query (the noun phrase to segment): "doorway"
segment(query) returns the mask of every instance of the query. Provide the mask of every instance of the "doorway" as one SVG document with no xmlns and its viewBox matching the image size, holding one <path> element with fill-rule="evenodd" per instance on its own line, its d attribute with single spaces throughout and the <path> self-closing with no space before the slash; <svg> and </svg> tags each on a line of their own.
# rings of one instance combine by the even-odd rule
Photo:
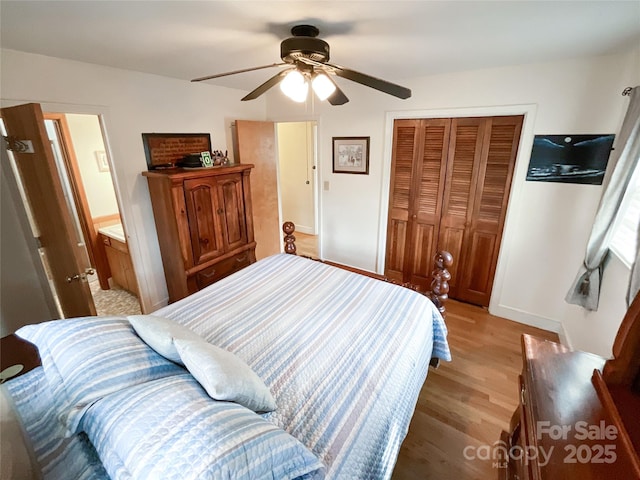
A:
<svg viewBox="0 0 640 480">
<path fill-rule="evenodd" d="M 85 259 L 84 264 L 91 267 L 80 274 L 88 283 L 97 315 L 124 315 L 141 313 L 138 292 L 124 233 L 104 141 L 104 136 L 100 119 L 97 115 L 44 113 L 44 123 L 47 137 L 51 145 L 56 168 L 63 193 L 61 198 L 72 219 L 74 236 L 71 240 L 79 246 Z M 20 175 L 11 154 L 10 161 L 28 218 L 32 217 L 29 199 L 25 189 L 20 187 Z M 46 263 L 46 256 L 40 255 L 52 294 L 58 308 L 59 318 L 65 317 Z M 32 228 L 33 236 L 37 238 L 37 229 Z"/>
<path fill-rule="evenodd" d="M 292 221 L 296 226 L 297 254 L 320 258 L 321 252 L 321 236 L 318 226 L 319 212 L 317 162 L 317 122 L 281 122 L 245 120 L 236 120 L 233 143 L 237 162 L 253 164 L 254 168 L 251 175 L 251 194 L 253 206 L 253 220 L 256 243 L 256 256 L 258 260 L 282 251 L 283 235 L 281 228 L 284 221 Z M 308 245 L 308 249 L 300 250 L 300 245 Z"/>
<path fill-rule="evenodd" d="M 314 120 L 306 122 L 282 122 L 276 124 L 278 169 L 279 199 L 281 207 L 281 223 L 285 221 L 292 221 L 296 227 L 295 235 L 296 237 L 297 255 L 319 258 L 318 206 L 317 169 L 317 124 Z"/>
</svg>

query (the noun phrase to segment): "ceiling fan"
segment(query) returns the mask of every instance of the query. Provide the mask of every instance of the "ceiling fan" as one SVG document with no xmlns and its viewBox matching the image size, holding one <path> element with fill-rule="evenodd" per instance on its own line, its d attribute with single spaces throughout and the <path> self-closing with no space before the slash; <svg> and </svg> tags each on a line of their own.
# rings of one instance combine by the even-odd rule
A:
<svg viewBox="0 0 640 480">
<path fill-rule="evenodd" d="M 315 26 L 307 25 L 296 25 L 291 30 L 292 37 L 286 39 L 281 42 L 281 55 L 282 63 L 277 63 L 201 77 L 191 80 L 193 83 L 236 74 L 274 67 L 287 67 L 244 96 L 241 101 L 253 100 L 258 97 L 274 86 L 280 83 L 282 91 L 295 101 L 302 102 L 306 100 L 310 82 L 314 92 L 322 100 L 326 100 L 332 105 L 341 105 L 350 101 L 331 77 L 338 76 L 405 100 L 411 96 L 411 90 L 396 84 L 334 64 L 329 63 L 329 44 L 318 38 L 319 30 Z"/>
</svg>

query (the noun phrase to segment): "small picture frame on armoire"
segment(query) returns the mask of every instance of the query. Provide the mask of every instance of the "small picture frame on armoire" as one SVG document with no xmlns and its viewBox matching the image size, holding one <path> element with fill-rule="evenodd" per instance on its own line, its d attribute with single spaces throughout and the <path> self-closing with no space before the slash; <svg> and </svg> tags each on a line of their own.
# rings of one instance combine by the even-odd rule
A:
<svg viewBox="0 0 640 480">
<path fill-rule="evenodd" d="M 214 165 L 210 152 L 206 151 L 203 152 L 202 151 L 200 155 L 201 159 L 201 163 L 203 167 L 213 167 Z"/>
</svg>

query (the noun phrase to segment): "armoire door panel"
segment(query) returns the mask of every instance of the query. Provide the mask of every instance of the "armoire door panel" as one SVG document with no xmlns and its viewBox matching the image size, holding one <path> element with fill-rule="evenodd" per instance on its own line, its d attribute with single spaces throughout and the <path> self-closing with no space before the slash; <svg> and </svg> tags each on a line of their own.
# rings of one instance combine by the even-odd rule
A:
<svg viewBox="0 0 640 480">
<path fill-rule="evenodd" d="M 185 197 L 189 221 L 194 263 L 199 265 L 220 254 L 223 250 L 217 217 L 218 208 L 214 182 L 209 179 L 202 180 L 185 181 Z"/>
<path fill-rule="evenodd" d="M 222 219 L 222 228 L 224 241 L 228 250 L 231 250 L 247 243 L 247 239 L 241 175 L 237 174 L 232 176 L 223 177 L 218 180 L 219 187 Z"/>
<path fill-rule="evenodd" d="M 184 189 L 180 186 L 173 186 L 171 189 L 172 204 L 174 208 L 173 214 L 176 219 L 178 241 L 183 261 L 183 269 L 188 269 L 195 265 L 193 258 L 193 248 L 191 248 L 191 233 Z"/>
</svg>

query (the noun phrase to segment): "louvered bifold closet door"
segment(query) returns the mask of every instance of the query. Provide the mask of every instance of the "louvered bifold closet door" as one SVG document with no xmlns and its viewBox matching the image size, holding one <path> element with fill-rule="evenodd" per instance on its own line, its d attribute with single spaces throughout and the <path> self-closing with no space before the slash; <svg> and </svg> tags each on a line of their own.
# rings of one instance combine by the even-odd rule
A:
<svg viewBox="0 0 640 480">
<path fill-rule="evenodd" d="M 410 282 L 424 290 L 430 287 L 432 262 L 437 245 L 442 193 L 444 188 L 445 164 L 450 121 L 443 119 L 425 119 L 423 120 L 395 120 L 394 125 L 393 154 L 392 160 L 385 268 L 385 274 L 388 278 L 401 282 Z"/>
<path fill-rule="evenodd" d="M 405 262 L 407 253 L 406 248 L 409 227 L 410 211 L 410 198 L 412 185 L 414 156 L 420 147 L 419 134 L 420 120 L 394 120 L 393 148 L 389 200 L 385 268 L 385 275 L 390 279 L 400 282 L 404 282 Z"/>
<path fill-rule="evenodd" d="M 476 190 L 476 182 L 481 161 L 483 143 L 486 131 L 486 120 L 482 118 L 453 118 L 451 122 L 451 130 L 449 138 L 449 146 L 446 177 L 440 226 L 438 249 L 448 251 L 453 255 L 454 261 L 453 265 L 449 270 L 452 277 L 449 283 L 451 298 L 459 299 L 459 280 L 461 267 L 465 262 L 465 246 L 468 235 L 467 229 L 472 221 L 473 204 Z"/>
<path fill-rule="evenodd" d="M 457 291 L 454 298 L 483 306 L 488 306 L 494 279 L 511 184 L 523 120 L 523 116 L 485 118 L 485 140 L 481 160 L 478 166 L 474 197 L 470 203 L 471 215 L 465 238 L 463 257 L 458 274 Z"/>
<path fill-rule="evenodd" d="M 448 150 L 448 141 L 451 122 L 447 119 L 425 119 L 420 122 L 419 139 L 419 150 L 414 162 L 413 177 L 413 186 L 410 197 L 410 212 L 411 218 L 407 249 L 411 252 L 407 259 L 410 263 L 405 272 L 409 273 L 408 281 L 423 291 L 429 290 L 432 279 L 431 274 L 433 266 L 433 260 L 437 247 L 442 204 L 442 198 L 445 184 L 446 162 Z"/>
</svg>

